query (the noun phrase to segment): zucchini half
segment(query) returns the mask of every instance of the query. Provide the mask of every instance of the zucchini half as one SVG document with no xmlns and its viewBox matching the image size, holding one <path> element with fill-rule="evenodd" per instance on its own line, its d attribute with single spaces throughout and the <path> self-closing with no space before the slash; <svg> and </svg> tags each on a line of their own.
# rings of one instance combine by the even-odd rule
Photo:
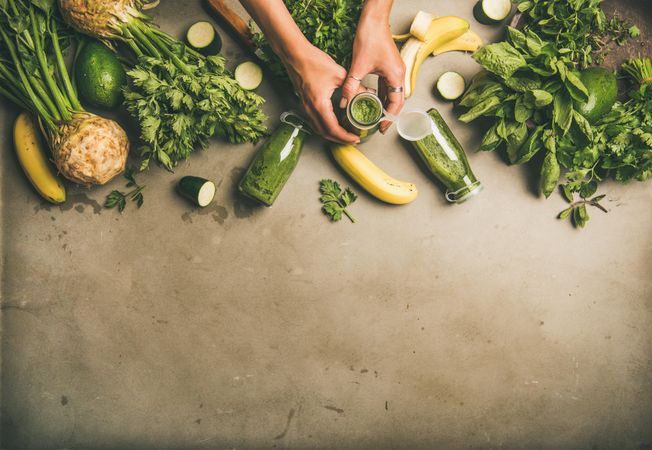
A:
<svg viewBox="0 0 652 450">
<path fill-rule="evenodd" d="M 234 76 L 239 85 L 246 90 L 254 90 L 259 87 L 263 79 L 263 72 L 260 66 L 251 61 L 245 61 L 237 66 L 234 73 Z"/>
<path fill-rule="evenodd" d="M 205 56 L 216 55 L 220 53 L 222 46 L 222 41 L 214 26 L 210 22 L 204 21 L 200 21 L 193 24 L 187 31 L 186 38 L 189 45 L 195 50 Z"/>
<path fill-rule="evenodd" d="M 506 19 L 510 15 L 512 8 L 511 0 L 479 0 L 474 9 L 474 16 L 478 22 L 487 25 L 494 25 L 499 23 Z"/>
<path fill-rule="evenodd" d="M 212 201 L 215 195 L 216 187 L 213 182 L 199 177 L 191 176 L 184 176 L 179 182 L 177 186 L 177 190 L 179 194 L 194 204 L 202 208 L 208 206 Z"/>
<path fill-rule="evenodd" d="M 440 76 L 436 84 L 436 90 L 442 98 L 448 101 L 454 101 L 461 97 L 465 91 L 466 85 L 464 78 L 456 72 L 449 71 Z"/>
</svg>

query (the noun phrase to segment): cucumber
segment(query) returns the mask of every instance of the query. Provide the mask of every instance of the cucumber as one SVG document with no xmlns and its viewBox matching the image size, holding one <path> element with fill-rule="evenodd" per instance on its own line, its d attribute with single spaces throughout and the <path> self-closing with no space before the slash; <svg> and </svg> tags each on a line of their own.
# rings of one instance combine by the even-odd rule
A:
<svg viewBox="0 0 652 450">
<path fill-rule="evenodd" d="M 580 114 L 586 118 L 589 123 L 594 123 L 611 110 L 617 99 L 618 90 L 617 79 L 613 71 L 600 67 L 594 67 L 583 70 L 579 75 L 579 78 L 585 86 L 589 94 L 589 98 L 587 102 L 583 102 L 574 101 L 575 108 Z"/>
<path fill-rule="evenodd" d="M 478 22 L 487 25 L 494 25 L 499 23 L 506 19 L 510 15 L 512 8 L 511 0 L 479 0 L 474 9 L 474 16 Z"/>
<path fill-rule="evenodd" d="M 259 87 L 263 79 L 263 73 L 261 67 L 249 60 L 238 65 L 235 70 L 235 79 L 244 90 L 253 90 Z"/>
<path fill-rule="evenodd" d="M 190 26 L 186 34 L 186 39 L 189 45 L 194 49 L 205 56 L 216 55 L 220 53 L 222 46 L 222 40 L 215 28 L 210 22 L 204 21 L 199 21 Z"/>
<path fill-rule="evenodd" d="M 463 94 L 465 92 L 466 86 L 464 78 L 459 74 L 455 72 L 449 71 L 440 76 L 436 84 L 436 88 L 440 96 L 444 99 L 450 101 L 454 101 L 460 98 Z"/>
<path fill-rule="evenodd" d="M 191 176 L 186 176 L 181 179 L 177 185 L 177 190 L 179 194 L 196 205 L 203 208 L 210 204 L 214 197 L 216 190 L 215 184 L 211 181 L 199 177 Z"/>
<path fill-rule="evenodd" d="M 127 83 L 127 78 L 124 68 L 114 53 L 103 44 L 93 40 L 87 40 L 77 56 L 74 67 L 74 78 L 80 99 L 83 104 L 102 109 L 112 109 L 118 106 L 123 101 L 123 88 Z"/>
</svg>

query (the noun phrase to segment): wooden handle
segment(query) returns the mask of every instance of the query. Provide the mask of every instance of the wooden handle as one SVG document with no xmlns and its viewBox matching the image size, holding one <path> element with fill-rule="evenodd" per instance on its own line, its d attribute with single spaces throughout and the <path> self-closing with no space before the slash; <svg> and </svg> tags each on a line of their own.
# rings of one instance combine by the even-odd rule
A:
<svg viewBox="0 0 652 450">
<path fill-rule="evenodd" d="M 238 41 L 250 51 L 255 52 L 256 48 L 251 36 L 250 30 L 246 22 L 232 9 L 228 6 L 224 0 L 207 0 L 206 2 L 210 10 L 218 16 L 218 17 Z"/>
</svg>

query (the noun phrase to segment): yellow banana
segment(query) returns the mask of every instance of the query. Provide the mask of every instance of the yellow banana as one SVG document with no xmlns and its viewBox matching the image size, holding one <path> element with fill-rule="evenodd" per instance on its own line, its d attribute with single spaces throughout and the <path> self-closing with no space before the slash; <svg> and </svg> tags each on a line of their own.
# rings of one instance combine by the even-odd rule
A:
<svg viewBox="0 0 652 450">
<path fill-rule="evenodd" d="M 461 36 L 435 49 L 432 54 L 434 57 L 447 52 L 456 51 L 475 52 L 484 45 L 482 38 L 472 31 L 470 30 Z"/>
<path fill-rule="evenodd" d="M 52 203 L 57 204 L 65 202 L 66 198 L 66 193 L 65 188 L 61 180 L 57 177 L 52 165 L 48 160 L 45 148 L 41 139 L 39 131 L 30 114 L 26 112 L 22 112 L 18 117 L 14 125 L 14 140 L 15 148 L 18 160 L 26 175 L 34 187 L 43 198 Z"/>
<path fill-rule="evenodd" d="M 332 151 L 333 157 L 343 170 L 370 194 L 378 199 L 387 203 L 400 205 L 409 203 L 415 200 L 418 194 L 417 188 L 414 184 L 397 180 L 387 174 L 377 166 L 355 147 L 351 145 L 332 145 Z"/>
<path fill-rule="evenodd" d="M 466 20 L 459 17 L 451 16 L 446 16 L 437 18 L 433 20 L 428 33 L 428 37 L 433 37 L 424 43 L 418 50 L 411 72 L 411 84 L 410 92 L 414 92 L 418 73 L 422 64 L 433 52 L 437 48 L 461 36 L 469 30 L 470 25 Z"/>
</svg>

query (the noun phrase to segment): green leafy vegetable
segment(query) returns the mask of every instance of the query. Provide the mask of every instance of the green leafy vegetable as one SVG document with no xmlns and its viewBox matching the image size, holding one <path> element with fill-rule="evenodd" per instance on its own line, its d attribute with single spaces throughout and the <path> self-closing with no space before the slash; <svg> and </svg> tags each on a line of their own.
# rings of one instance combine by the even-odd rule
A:
<svg viewBox="0 0 652 450">
<path fill-rule="evenodd" d="M 589 122 L 580 109 L 589 99 L 602 98 L 605 83 L 594 83 L 590 93 L 583 81 L 588 72 L 577 70 L 595 61 L 591 43 L 598 39 L 615 39 L 618 33 L 636 36 L 638 29 L 617 19 L 607 22 L 600 7 L 601 0 L 534 0 L 517 2 L 520 10 L 527 14 L 524 30 L 508 28 L 506 41 L 490 45 L 473 55 L 485 70 L 476 76 L 460 101 L 460 105 L 468 109 L 460 117 L 461 122 L 469 122 L 485 116 L 490 119 L 490 125 L 479 148 L 484 151 L 505 150 L 510 164 L 525 164 L 543 151 L 546 155 L 533 161 L 540 162 L 540 190 L 547 198 L 562 181 L 564 196 L 573 204 L 572 195 L 579 194 L 582 200 L 563 214 L 571 218 L 577 226 L 584 227 L 589 219 L 586 205 L 600 207 L 595 196 L 600 182 L 609 177 L 621 182 L 632 180 L 643 181 L 652 178 L 652 67 L 649 58 L 636 58 L 623 65 L 623 70 L 633 86 L 626 101 L 614 105 L 611 111 Z M 602 45 L 597 47 L 599 55 L 604 49 Z"/>
<path fill-rule="evenodd" d="M 131 170 L 127 170 L 123 176 L 128 180 L 126 187 L 133 187 L 134 189 L 126 193 L 116 190 L 112 191 L 106 198 L 104 205 L 105 208 L 112 209 L 117 207 L 119 212 L 123 212 L 129 199 L 136 203 L 138 208 L 142 207 L 144 200 L 142 192 L 146 186 L 141 186 L 136 182 L 134 172 Z"/>
<path fill-rule="evenodd" d="M 640 30 L 635 26 L 616 17 L 608 21 L 601 7 L 602 0 L 513 0 L 517 5 L 518 10 L 525 15 L 524 33 L 532 31 L 545 39 L 554 43 L 572 63 L 580 68 L 585 68 L 594 64 L 599 64 L 603 61 L 610 42 L 614 42 L 621 46 L 629 37 L 636 37 L 640 35 Z"/>
<path fill-rule="evenodd" d="M 252 92 L 243 90 L 225 69 L 223 58 L 218 56 L 195 57 L 186 51 L 182 71 L 170 60 L 141 56 L 137 65 L 127 72 L 132 82 L 125 92 L 126 109 L 141 122 L 141 135 L 144 145 L 141 149 L 142 160 L 141 171 L 147 167 L 152 158 L 171 170 L 180 161 L 186 159 L 196 147 L 206 147 L 211 136 L 217 135 L 236 143 L 258 140 L 266 131 L 264 124 L 266 118 L 261 108 L 263 98 Z"/>
<path fill-rule="evenodd" d="M 352 223 L 356 222 L 352 215 L 348 212 L 347 207 L 357 200 L 357 195 L 347 187 L 344 191 L 336 181 L 326 179 L 320 181 L 320 192 L 321 194 L 320 201 L 323 205 L 322 210 L 331 220 L 335 222 L 341 220 L 343 215 L 346 215 Z"/>
<path fill-rule="evenodd" d="M 518 70 L 526 66 L 526 61 L 520 52 L 507 42 L 501 42 L 482 47 L 473 55 L 474 59 L 479 63 L 487 70 L 499 76 L 504 79 L 508 79 Z"/>
<path fill-rule="evenodd" d="M 364 0 L 283 0 L 298 27 L 312 44 L 332 57 L 337 63 L 346 68 L 351 64 L 353 41 Z M 252 22 L 253 39 L 256 45 L 262 52 L 263 59 L 267 64 L 267 68 L 279 79 L 289 82 L 284 66 L 274 52 L 262 33 L 253 29 Z"/>
</svg>

